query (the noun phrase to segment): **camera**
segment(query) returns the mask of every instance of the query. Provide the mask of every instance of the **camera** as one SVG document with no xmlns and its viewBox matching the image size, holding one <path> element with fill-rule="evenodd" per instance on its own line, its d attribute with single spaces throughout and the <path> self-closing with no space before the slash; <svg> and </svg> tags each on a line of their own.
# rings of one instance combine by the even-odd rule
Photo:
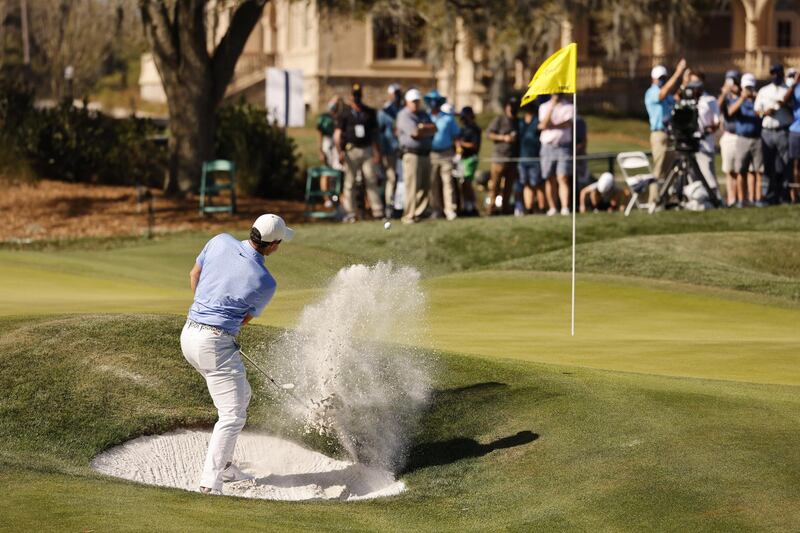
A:
<svg viewBox="0 0 800 533">
<path fill-rule="evenodd" d="M 677 151 L 694 153 L 699 151 L 700 131 L 697 103 L 700 97 L 701 86 L 690 84 L 681 90 L 680 98 L 673 106 L 667 129 Z"/>
</svg>

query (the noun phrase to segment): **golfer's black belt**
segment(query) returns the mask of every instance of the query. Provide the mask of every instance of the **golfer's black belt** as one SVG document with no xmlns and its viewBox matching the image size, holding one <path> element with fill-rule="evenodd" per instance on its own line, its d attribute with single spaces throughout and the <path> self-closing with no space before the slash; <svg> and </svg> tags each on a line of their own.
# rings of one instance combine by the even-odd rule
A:
<svg viewBox="0 0 800 533">
<path fill-rule="evenodd" d="M 195 321 L 191 319 L 187 319 L 187 322 L 190 328 L 195 327 L 201 330 L 209 330 L 218 334 L 231 335 L 230 333 L 218 327 L 200 323 Z"/>
</svg>

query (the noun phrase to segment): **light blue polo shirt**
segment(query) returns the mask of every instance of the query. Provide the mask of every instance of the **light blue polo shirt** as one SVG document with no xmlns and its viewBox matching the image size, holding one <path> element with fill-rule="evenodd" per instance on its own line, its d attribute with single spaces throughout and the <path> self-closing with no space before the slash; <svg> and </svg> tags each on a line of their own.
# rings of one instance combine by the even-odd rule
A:
<svg viewBox="0 0 800 533">
<path fill-rule="evenodd" d="M 659 100 L 660 87 L 654 84 L 645 92 L 645 106 L 649 116 L 650 127 L 651 131 L 665 131 L 664 119 L 669 117 L 674 100 L 673 96 L 669 95 L 663 100 Z"/>
<path fill-rule="evenodd" d="M 455 139 L 460 135 L 460 130 L 453 116 L 447 113 L 440 111 L 438 114 L 432 117 L 433 121 L 437 128 L 436 132 L 432 139 L 432 150 L 437 151 L 442 151 L 449 150 L 454 148 Z"/>
<path fill-rule="evenodd" d="M 263 258 L 247 241 L 239 241 L 229 234 L 220 234 L 209 240 L 195 261 L 202 268 L 195 294 L 194 301 L 189 311 L 188 318 L 199 323 L 218 327 L 233 335 L 237 334 L 246 315 L 259 316 L 276 292 L 276 282 L 265 266 Z"/>
</svg>

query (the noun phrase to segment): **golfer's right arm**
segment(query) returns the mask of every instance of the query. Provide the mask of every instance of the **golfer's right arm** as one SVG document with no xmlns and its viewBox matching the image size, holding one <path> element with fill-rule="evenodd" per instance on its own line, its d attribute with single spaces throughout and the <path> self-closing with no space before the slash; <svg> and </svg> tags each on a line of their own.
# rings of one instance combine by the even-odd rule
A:
<svg viewBox="0 0 800 533">
<path fill-rule="evenodd" d="M 196 263 L 189 273 L 190 281 L 190 286 L 193 293 L 195 293 L 199 280 L 201 273 L 202 267 Z"/>
</svg>

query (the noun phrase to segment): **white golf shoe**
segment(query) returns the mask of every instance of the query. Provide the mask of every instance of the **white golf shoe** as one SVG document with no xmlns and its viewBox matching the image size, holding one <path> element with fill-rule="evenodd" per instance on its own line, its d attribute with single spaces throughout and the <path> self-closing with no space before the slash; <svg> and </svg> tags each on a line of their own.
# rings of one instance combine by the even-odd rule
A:
<svg viewBox="0 0 800 533">
<path fill-rule="evenodd" d="M 245 473 L 234 464 L 230 463 L 222 472 L 222 482 L 232 482 L 236 481 L 251 480 L 255 478 L 250 475 Z"/>
</svg>

